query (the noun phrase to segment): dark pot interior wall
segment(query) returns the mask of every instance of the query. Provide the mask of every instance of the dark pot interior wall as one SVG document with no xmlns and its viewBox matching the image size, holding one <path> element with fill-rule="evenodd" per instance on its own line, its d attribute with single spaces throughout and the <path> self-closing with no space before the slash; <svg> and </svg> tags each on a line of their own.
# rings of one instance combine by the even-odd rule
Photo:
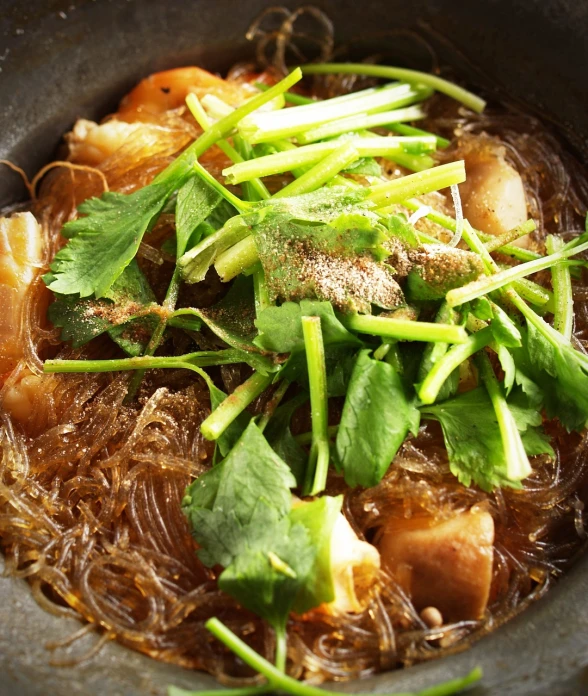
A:
<svg viewBox="0 0 588 696">
<path fill-rule="evenodd" d="M 219 71 L 252 51 L 243 38 L 251 19 L 269 3 L 258 0 L 192 0 L 188 2 L 152 0 L 56 0 L 0 1 L 0 157 L 22 164 L 30 175 L 51 158 L 63 134 L 79 116 L 98 118 L 113 108 L 125 91 L 144 75 L 163 68 L 194 62 Z M 387 0 L 316 0 L 315 4 L 325 9 L 334 21 L 339 41 L 377 33 L 384 29 L 426 26 L 443 62 L 453 64 L 470 83 L 523 102 L 555 124 L 581 156 L 588 158 L 588 89 L 586 85 L 588 4 L 574 0 Z M 480 663 L 486 672 L 483 684 L 471 692 L 472 696 L 484 694 L 552 696 L 588 693 L 588 559 L 584 557 L 546 598 L 463 654 L 398 673 L 385 674 L 361 683 L 335 686 L 339 691 L 412 691 L 465 672 Z M 49 616 L 35 604 L 25 583 L 1 578 L 0 583 L 0 696 L 123 694 L 127 696 L 161 695 L 169 682 L 192 688 L 213 688 L 211 678 L 166 666 L 110 643 L 101 653 L 100 658 L 71 669 L 51 667 L 44 643 L 67 636 L 80 625 L 74 620 Z M 0 179 L 0 208 L 24 194 L 17 176 L 4 170 Z M 453 48 L 435 36 L 449 38 Z M 280 2 L 292 7 L 302 3 Z"/>
<path fill-rule="evenodd" d="M 10 157 L 32 172 L 49 159 L 63 132 L 80 116 L 98 117 L 114 107 L 118 98 L 143 75 L 166 67 L 195 62 L 220 71 L 252 49 L 242 38 L 253 16 L 272 3 L 261 0 L 201 0 L 166 2 L 159 0 L 5 0 L 0 3 L 0 95 L 0 157 Z M 475 84 L 485 83 L 528 104 L 561 127 L 576 148 L 588 154 L 588 101 L 584 77 L 587 50 L 582 29 L 588 25 L 588 5 L 574 0 L 441 0 L 383 1 L 316 0 L 334 20 L 338 40 L 374 35 L 388 28 L 426 26 L 451 41 L 456 50 L 449 50 L 432 38 L 444 60 L 460 64 L 460 71 Z M 22 191 L 16 178 L 3 176 L 0 182 L 0 205 L 6 204 Z M 300 3 L 289 1 L 280 4 L 295 6 Z"/>
</svg>

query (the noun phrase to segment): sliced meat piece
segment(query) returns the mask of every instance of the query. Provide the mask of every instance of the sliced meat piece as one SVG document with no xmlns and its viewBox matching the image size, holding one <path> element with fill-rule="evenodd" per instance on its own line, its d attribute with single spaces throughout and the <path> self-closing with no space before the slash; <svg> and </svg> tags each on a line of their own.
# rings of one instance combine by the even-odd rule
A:
<svg viewBox="0 0 588 696">
<path fill-rule="evenodd" d="M 505 157 L 505 149 L 491 138 L 484 136 L 470 136 L 464 143 L 458 154 L 464 158 L 467 179 L 460 187 L 464 215 L 474 227 L 484 232 L 498 236 L 519 225 L 527 220 L 527 206 L 522 178 L 515 168 L 508 163 Z M 526 246 L 527 239 L 522 237 L 518 243 Z"/>
<path fill-rule="evenodd" d="M 446 521 L 437 523 L 431 517 L 391 520 L 383 529 L 378 542 L 383 566 L 392 574 L 411 598 L 418 612 L 428 607 L 435 607 L 440 611 L 445 623 L 482 617 L 486 608 L 492 579 L 494 523 L 490 514 L 484 511 L 472 510 L 457 515 Z"/>
<path fill-rule="evenodd" d="M 36 274 L 41 262 L 42 244 L 42 231 L 34 216 L 30 212 L 14 214 L 10 217 L 0 218 L 0 374 L 8 372 L 14 368 L 24 351 L 21 317 L 27 291 Z"/>
<path fill-rule="evenodd" d="M 128 123 L 123 121 L 113 120 L 100 124 L 85 119 L 81 119 L 76 122 L 72 131 L 66 134 L 65 138 L 69 148 L 69 160 L 76 163 L 91 165 L 97 165 L 106 159 L 122 146 L 129 137 L 139 129 L 149 129 L 149 126 L 139 123 Z"/>
<path fill-rule="evenodd" d="M 41 264 L 42 248 L 42 231 L 34 216 L 30 212 L 14 214 L 10 217 L 0 218 L 0 386 L 24 356 L 24 334 L 22 322 L 22 315 L 27 292 Z M 14 418 L 20 421 L 26 420 L 32 412 L 35 394 L 40 382 L 45 377 L 38 377 L 25 367 L 19 374 L 18 380 L 4 390 L 2 408 Z"/>
</svg>

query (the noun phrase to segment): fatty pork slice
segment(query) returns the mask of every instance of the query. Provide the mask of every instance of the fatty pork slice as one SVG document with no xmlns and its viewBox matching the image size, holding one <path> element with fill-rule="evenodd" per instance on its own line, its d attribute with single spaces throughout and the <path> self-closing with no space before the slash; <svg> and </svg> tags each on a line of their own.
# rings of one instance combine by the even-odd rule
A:
<svg viewBox="0 0 588 696">
<path fill-rule="evenodd" d="M 15 214 L 0 219 L 0 388 L 24 356 L 24 323 L 26 319 L 24 312 L 27 292 L 41 265 L 42 245 L 42 234 L 41 229 L 34 216 L 28 212 Z M 25 366 L 20 372 L 16 381 L 6 385 L 2 397 L 1 408 L 17 420 L 25 420 L 30 415 L 36 392 L 42 377 L 33 374 Z"/>
<path fill-rule="evenodd" d="M 410 519 L 393 519 L 382 529 L 378 542 L 383 567 L 394 576 L 401 587 L 410 597 L 418 612 L 433 606 L 442 614 L 444 624 L 482 618 L 487 606 L 492 578 L 494 530 L 494 521 L 488 512 L 471 509 L 440 523 L 431 517 L 417 517 Z"/>
</svg>

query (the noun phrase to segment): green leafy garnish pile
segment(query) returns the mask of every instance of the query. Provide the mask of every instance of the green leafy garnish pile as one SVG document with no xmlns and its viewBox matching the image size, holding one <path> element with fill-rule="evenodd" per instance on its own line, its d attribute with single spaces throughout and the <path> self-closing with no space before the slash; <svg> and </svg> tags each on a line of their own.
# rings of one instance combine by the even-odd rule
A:
<svg viewBox="0 0 588 696">
<path fill-rule="evenodd" d="M 270 665 L 215 619 L 206 624 L 212 633 L 267 679 L 267 686 L 234 690 L 235 695 L 276 689 L 311 696 L 322 691 L 286 677 L 286 626 L 290 612 L 305 612 L 335 598 L 330 563 L 331 534 L 343 499 L 324 495 L 329 472 L 340 473 L 349 487 L 372 487 L 381 481 L 407 437 L 416 436 L 422 419 L 440 423 L 451 471 L 466 487 L 474 484 L 488 491 L 500 486 L 517 487 L 532 473 L 530 456 L 554 453 L 542 426 L 544 413 L 570 430 L 582 430 L 588 419 L 588 358 L 573 347 L 570 258 L 588 250 L 588 232 L 567 243 L 549 238 L 546 257 L 522 250 L 511 242 L 535 228 L 531 220 L 498 242 L 474 231 L 469 225 L 428 209 L 425 215 L 463 240 L 459 249 L 418 232 L 403 212 L 421 209 L 419 196 L 462 183 L 466 179 L 463 161 L 434 167 L 434 151 L 448 142 L 405 123 L 425 116 L 422 102 L 436 89 L 479 111 L 485 106 L 479 98 L 437 77 L 395 68 L 363 65 L 313 65 L 306 72 L 355 72 L 401 81 L 320 102 L 286 92 L 303 76 L 300 68 L 234 110 L 216 100 L 208 113 L 193 94 L 186 101 L 204 133 L 150 184 L 131 194 L 109 193 L 82 203 L 79 217 L 62 228 L 68 243 L 57 253 L 44 280 L 56 296 L 48 317 L 76 348 L 106 332 L 128 356 L 111 360 L 47 360 L 45 372 L 135 371 L 128 388 L 132 400 L 147 368 L 183 368 L 195 372 L 210 388 L 211 413 L 200 426 L 203 436 L 216 442 L 214 466 L 189 486 L 183 504 L 204 564 L 217 570 L 219 587 L 273 626 L 277 639 L 276 666 Z M 142 239 L 151 232 L 163 210 L 175 210 L 175 237 L 165 244 L 177 262 L 163 303 L 159 304 L 135 257 Z M 206 309 L 177 305 L 181 285 L 201 283 L 213 269 L 231 288 L 220 302 Z M 197 159 L 215 143 L 234 161 L 223 173 L 228 184 L 241 185 L 242 196 L 228 190 L 201 166 Z M 248 364 L 251 374 L 230 396 L 222 391 L 206 368 L 231 363 Z M 182 355 L 166 353 L 170 331 L 184 331 L 198 350 Z M 310 409 L 312 432 L 295 438 L 291 430 L 292 417 L 300 408 Z M 392 180 L 383 178 L 380 158 L 397 162 L 414 173 Z M 426 694 L 452 694 L 480 676 L 476 671 L 468 677 L 428 690 Z M 272 196 L 264 178 L 286 173 L 291 181 Z M 545 268 L 552 270 L 552 292 L 527 278 Z M 247 409 L 265 390 L 272 390 L 268 405 L 260 416 Z M 478 381 L 469 391 L 460 391 L 460 371 L 467 367 Z M 513 265 L 500 270 L 490 251 L 511 255 Z M 342 413 L 336 424 L 329 421 L 329 405 L 337 399 Z M 296 106 L 269 111 L 259 108 L 273 100 L 273 107 L 294 101 Z M 302 496 L 322 496 L 293 506 L 293 491 Z M 386 126 L 391 136 L 371 131 Z"/>
</svg>

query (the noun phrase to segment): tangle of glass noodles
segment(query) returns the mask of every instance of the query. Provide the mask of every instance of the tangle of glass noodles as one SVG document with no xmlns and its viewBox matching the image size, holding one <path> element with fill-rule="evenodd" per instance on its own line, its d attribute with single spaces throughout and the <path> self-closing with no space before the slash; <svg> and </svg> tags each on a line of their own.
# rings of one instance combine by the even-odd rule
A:
<svg viewBox="0 0 588 696">
<path fill-rule="evenodd" d="M 39 276 L 30 289 L 21 319 L 25 358 L 6 381 L 2 394 L 28 370 L 40 376 L 33 410 L 26 422 L 14 422 L 3 412 L 0 431 L 0 534 L 9 574 L 29 580 L 37 600 L 51 612 L 79 615 L 102 635 L 165 661 L 210 672 L 227 685 L 255 683 L 257 679 L 204 630 L 204 621 L 215 615 L 270 659 L 274 651 L 271 630 L 215 587 L 215 574 L 200 563 L 180 503 L 187 483 L 211 466 L 211 446 L 199 435 L 199 425 L 209 412 L 208 393 L 197 377 L 181 371 L 154 371 L 144 385 L 137 404 L 124 404 L 128 376 L 99 374 L 41 375 L 41 362 L 46 356 L 112 358 L 118 349 L 103 337 L 76 351 L 66 346 L 46 321 L 47 292 Z M 520 491 L 502 489 L 490 494 L 460 485 L 450 474 L 439 426 L 428 422 L 404 444 L 383 482 L 374 489 L 346 491 L 345 512 L 357 532 L 372 541 L 390 518 L 427 514 L 442 519 L 475 506 L 490 511 L 496 526 L 495 559 L 489 609 L 485 619 L 429 629 L 392 577 L 382 573 L 363 614 L 341 617 L 315 612 L 289 621 L 289 671 L 312 681 L 355 678 L 463 649 L 476 637 L 493 629 L 543 594 L 580 551 L 585 539 L 583 511 L 588 453 L 587 436 L 567 435 L 555 421 L 546 423 L 557 457 L 534 458 L 533 472 Z M 441 97 L 434 97 L 424 127 L 452 139 L 452 145 L 440 158 L 451 159 L 479 138 L 501 142 L 507 158 L 523 176 L 530 212 L 539 225 L 533 243 L 540 248 L 546 233 L 576 234 L 588 204 L 588 181 L 585 173 L 542 123 L 511 109 L 496 107 L 477 117 Z M 152 138 L 138 142 L 133 136 L 95 172 L 58 166 L 46 174 L 30 207 L 44 227 L 45 268 L 63 241 L 58 232 L 84 198 L 103 193 L 105 179 L 111 191 L 130 192 L 148 183 L 199 131 L 183 109 L 148 119 Z M 321 59 L 328 59 L 332 50 L 332 26 L 317 10 L 305 8 L 294 15 L 280 8 L 274 26 L 263 30 L 268 13 L 252 27 L 266 68 L 272 41 L 277 47 L 272 68 L 281 71 L 291 55 L 300 56 L 296 26 L 305 18 L 320 28 L 315 47 Z M 160 247 L 173 231 L 173 217 L 163 216 L 138 257 L 160 300 L 174 266 Z M 581 349 L 588 347 L 588 287 L 575 279 L 575 344 Z M 204 283 L 183 290 L 183 304 L 211 304 L 220 296 L 222 286 L 212 275 Z M 231 365 L 210 373 L 229 392 L 247 376 L 245 370 Z M 164 347 L 167 355 L 195 350 L 192 338 L 175 329 Z M 315 86 L 318 92 L 339 93 L 357 85 L 347 76 L 343 82 L 330 78 Z M 218 177 L 226 161 L 215 147 L 202 161 Z M 434 193 L 425 203 L 452 211 L 446 197 Z M 335 493 L 345 490 L 341 478 L 332 473 L 326 492 Z M 211 333 L 198 339 L 201 349 L 220 345 Z M 308 428 L 307 418 L 300 417 L 299 429 Z M 261 409 L 263 397 L 253 406 Z"/>
</svg>

